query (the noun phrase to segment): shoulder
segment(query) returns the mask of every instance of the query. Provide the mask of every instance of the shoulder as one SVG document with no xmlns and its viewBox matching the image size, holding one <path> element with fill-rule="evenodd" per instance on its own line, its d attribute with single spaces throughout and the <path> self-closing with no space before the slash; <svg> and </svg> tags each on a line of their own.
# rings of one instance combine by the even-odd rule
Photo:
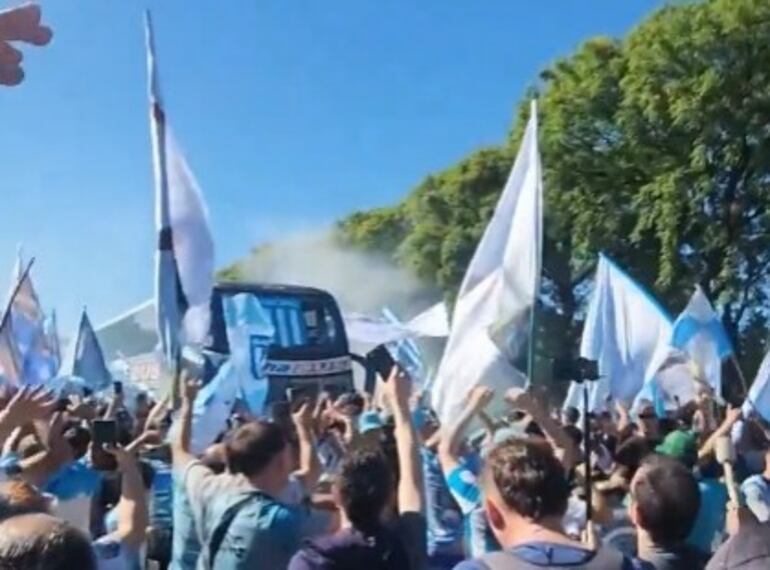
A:
<svg viewBox="0 0 770 570">
<path fill-rule="evenodd" d="M 768 486 L 766 480 L 760 475 L 755 475 L 748 478 L 743 482 L 741 486 L 741 490 L 745 493 L 751 491 L 763 491 L 767 490 Z"/>
<path fill-rule="evenodd" d="M 108 535 L 97 540 L 92 545 L 99 570 L 122 570 L 129 568 L 138 567 L 139 561 L 139 554 L 124 544 L 118 539 Z"/>
<path fill-rule="evenodd" d="M 461 562 L 455 566 L 453 570 L 489 570 L 489 567 L 480 560 L 467 560 Z"/>
</svg>

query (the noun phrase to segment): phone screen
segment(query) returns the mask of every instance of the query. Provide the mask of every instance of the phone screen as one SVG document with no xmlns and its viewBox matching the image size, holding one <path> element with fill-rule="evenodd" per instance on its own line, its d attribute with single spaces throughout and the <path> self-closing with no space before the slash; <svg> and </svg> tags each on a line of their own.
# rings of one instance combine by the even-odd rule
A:
<svg viewBox="0 0 770 570">
<path fill-rule="evenodd" d="M 92 441 L 91 458 L 94 468 L 101 471 L 113 471 L 117 469 L 117 463 L 115 457 L 106 451 L 104 447 L 113 446 L 117 443 L 117 423 L 113 420 L 95 420 L 92 425 Z"/>
<path fill-rule="evenodd" d="M 385 345 L 379 345 L 367 354 L 367 366 L 379 374 L 383 381 L 387 381 L 396 363 L 389 351 Z"/>
<path fill-rule="evenodd" d="M 101 447 L 115 445 L 117 438 L 117 423 L 113 420 L 97 420 L 92 423 L 93 444 L 103 446 Z"/>
<path fill-rule="evenodd" d="M 114 381 L 113 384 L 114 393 L 117 395 L 118 394 L 122 394 L 123 392 L 123 386 L 122 382 L 118 381 Z"/>
</svg>

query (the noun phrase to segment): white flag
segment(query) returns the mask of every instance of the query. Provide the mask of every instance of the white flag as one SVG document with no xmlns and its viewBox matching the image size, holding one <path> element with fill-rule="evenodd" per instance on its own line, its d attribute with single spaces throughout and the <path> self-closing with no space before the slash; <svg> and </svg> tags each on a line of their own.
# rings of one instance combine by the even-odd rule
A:
<svg viewBox="0 0 770 570">
<path fill-rule="evenodd" d="M 770 351 L 768 351 L 763 360 L 758 371 L 742 409 L 744 417 L 748 417 L 755 412 L 766 422 L 770 422 Z"/>
<path fill-rule="evenodd" d="M 168 126 L 160 92 L 155 58 L 153 33 L 149 12 L 146 17 L 147 51 L 151 126 L 156 197 L 156 227 L 158 238 L 156 257 L 156 303 L 158 319 L 158 332 L 167 365 L 176 361 L 182 343 L 204 344 L 208 334 L 210 319 L 210 301 L 214 280 L 214 246 L 201 193 L 193 175 Z"/>
<path fill-rule="evenodd" d="M 590 410 L 604 409 L 607 396 L 630 405 L 641 389 L 646 379 L 653 377 L 668 356 L 672 327 L 671 319 L 663 308 L 644 288 L 604 255 L 600 255 L 594 287 L 585 322 L 580 351 L 582 357 L 597 361 L 601 378 L 591 386 Z"/>
<path fill-rule="evenodd" d="M 395 318 L 389 318 L 387 314 L 382 317 L 374 317 L 357 313 L 352 313 L 344 315 L 345 328 L 348 339 L 354 342 L 375 345 L 399 342 L 409 339 L 424 337 L 440 338 L 448 336 L 449 332 L 448 314 L 444 303 L 440 302 L 420 313 L 405 323 Z"/>
<path fill-rule="evenodd" d="M 466 401 L 468 391 L 479 384 L 494 388 L 500 397 L 504 389 L 525 383 L 527 379 L 511 365 L 512 358 L 520 356 L 527 340 L 531 313 L 539 291 L 542 244 L 542 176 L 537 137 L 537 108 L 533 100 L 530 119 L 511 173 L 492 217 L 476 250 L 464 278 L 457 301 L 448 342 L 432 391 L 433 405 L 444 423 L 450 421 Z"/>
</svg>

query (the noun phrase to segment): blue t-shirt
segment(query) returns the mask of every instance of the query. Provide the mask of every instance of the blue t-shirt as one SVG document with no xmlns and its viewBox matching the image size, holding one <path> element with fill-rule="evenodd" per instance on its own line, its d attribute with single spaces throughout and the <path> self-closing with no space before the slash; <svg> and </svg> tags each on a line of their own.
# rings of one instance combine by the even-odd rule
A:
<svg viewBox="0 0 770 570">
<path fill-rule="evenodd" d="M 173 522 L 172 555 L 170 570 L 195 570 L 201 550 L 201 545 L 195 524 L 192 508 L 189 501 L 181 478 L 173 477 Z"/>
<path fill-rule="evenodd" d="M 153 478 L 151 487 L 150 506 L 150 521 L 152 526 L 157 529 L 171 530 L 173 526 L 173 489 L 174 485 L 171 466 L 167 462 L 158 460 L 151 460 L 150 464 L 153 469 Z"/>
<path fill-rule="evenodd" d="M 141 570 L 142 567 L 139 552 L 131 550 L 119 541 L 109 536 L 106 536 L 99 539 L 92 544 L 97 563 L 97 570 Z"/>
<path fill-rule="evenodd" d="M 483 509 L 481 492 L 477 477 L 472 470 L 464 465 L 460 465 L 446 475 L 447 486 L 459 507 L 464 517 L 464 523 L 466 554 L 470 557 L 477 557 L 489 552 L 499 550 L 499 545 L 490 530 Z"/>
<path fill-rule="evenodd" d="M 453 498 L 447 486 L 437 455 L 428 449 L 422 448 L 421 455 L 425 490 L 427 529 L 427 540 L 428 554 L 432 555 L 439 547 L 456 543 L 463 538 L 463 517 L 459 507 Z"/>
<path fill-rule="evenodd" d="M 694 526 L 686 542 L 704 554 L 711 554 L 715 549 L 715 545 L 719 544 L 723 533 L 725 529 L 726 507 L 728 500 L 728 494 L 725 485 L 716 479 L 704 479 L 698 482 L 701 496 L 701 503 Z"/>
</svg>

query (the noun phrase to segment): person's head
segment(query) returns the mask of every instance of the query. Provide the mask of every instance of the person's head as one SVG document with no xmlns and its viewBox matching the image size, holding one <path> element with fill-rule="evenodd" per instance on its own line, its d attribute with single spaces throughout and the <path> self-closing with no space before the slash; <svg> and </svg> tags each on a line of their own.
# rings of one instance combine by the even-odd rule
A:
<svg viewBox="0 0 770 570">
<path fill-rule="evenodd" d="M 570 406 L 563 410 L 562 417 L 562 421 L 563 425 L 568 426 L 575 426 L 578 422 L 580 417 L 580 413 L 578 409 L 574 406 Z"/>
<path fill-rule="evenodd" d="M 546 441 L 511 438 L 494 447 L 487 456 L 482 481 L 485 494 L 485 510 L 493 532 L 503 546 L 507 546 L 508 538 L 518 529 L 528 525 L 558 527 L 567 507 L 570 489 L 563 467 Z"/>
<path fill-rule="evenodd" d="M 235 474 L 242 474 L 250 479 L 258 477 L 264 479 L 277 486 L 285 486 L 292 469 L 292 461 L 291 450 L 284 432 L 279 425 L 265 421 L 259 420 L 247 424 L 234 431 L 225 444 L 225 451 L 228 470 Z"/>
<path fill-rule="evenodd" d="M 0 570 L 38 569 L 53 570 L 63 570 L 73 568 L 80 570 L 96 570 L 97 566 L 89 538 L 79 530 L 64 521 L 46 514 L 27 514 L 9 518 L 0 524 Z"/>
<path fill-rule="evenodd" d="M 82 458 L 87 452 L 92 439 L 90 431 L 74 422 L 73 424 L 66 429 L 63 434 L 65 439 L 69 444 L 72 449 L 73 456 L 75 460 Z"/>
<path fill-rule="evenodd" d="M 680 430 L 675 430 L 668 434 L 660 445 L 656 448 L 656 452 L 679 461 L 684 465 L 690 469 L 694 467 L 698 459 L 698 445 L 697 436 L 692 432 Z"/>
<path fill-rule="evenodd" d="M 664 546 L 674 546 L 684 541 L 692 530 L 700 505 L 700 490 L 692 471 L 680 462 L 672 458 L 656 454 L 646 458 L 632 480 L 629 492 L 630 499 L 629 512 L 631 519 L 638 530 L 644 532 L 654 544 Z"/>
<path fill-rule="evenodd" d="M 379 441 L 384 427 L 384 423 L 377 411 L 365 411 L 358 418 L 358 430 L 365 445 L 376 445 Z"/>
<path fill-rule="evenodd" d="M 644 436 L 654 436 L 658 433 L 659 425 L 658 418 L 655 412 L 655 408 L 651 403 L 645 402 L 641 406 L 638 412 L 636 424 L 640 434 Z"/>
<path fill-rule="evenodd" d="M 0 506 L 0 519 L 5 519 L 11 516 L 30 513 L 49 513 L 52 505 L 52 497 L 41 493 L 37 488 L 22 480 L 11 480 L 0 483 L 0 499 L 2 499 Z"/>
<path fill-rule="evenodd" d="M 377 530 L 394 496 L 394 477 L 388 460 L 383 453 L 373 450 L 358 450 L 349 455 L 342 463 L 333 488 L 334 497 L 340 509 L 355 528 L 364 532 Z"/>
</svg>

